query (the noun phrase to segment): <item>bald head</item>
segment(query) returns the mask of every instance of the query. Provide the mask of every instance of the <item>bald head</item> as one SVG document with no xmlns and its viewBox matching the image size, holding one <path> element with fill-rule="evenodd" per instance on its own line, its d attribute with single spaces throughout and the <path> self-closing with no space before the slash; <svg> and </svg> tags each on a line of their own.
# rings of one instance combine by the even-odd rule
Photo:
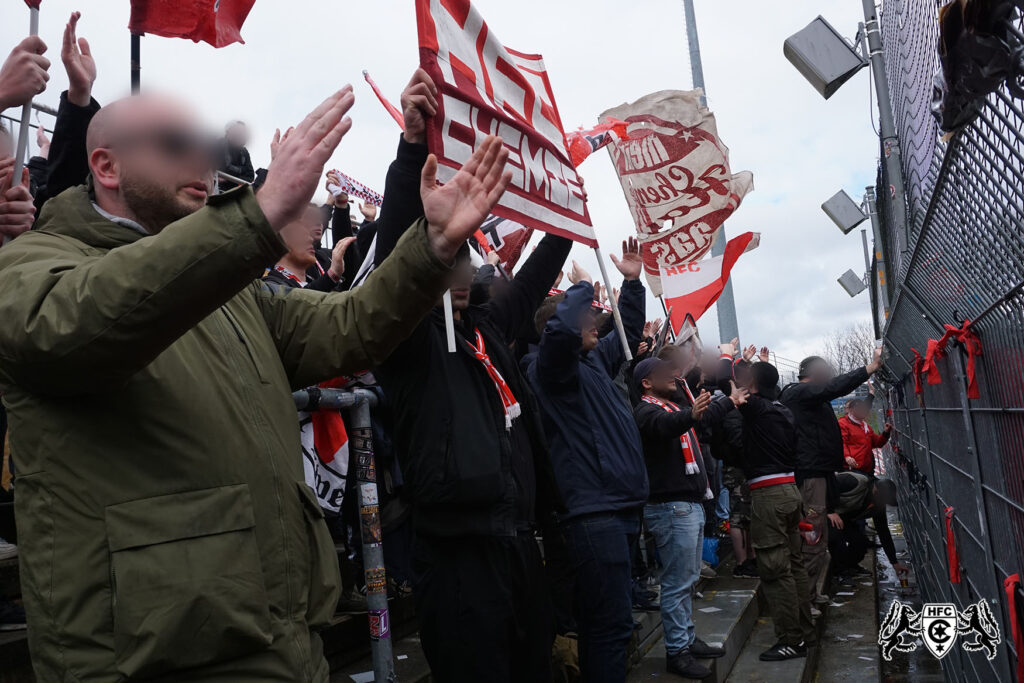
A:
<svg viewBox="0 0 1024 683">
<path fill-rule="evenodd" d="M 135 220 L 152 233 L 158 232 L 169 224 L 202 208 L 213 184 L 212 138 L 205 134 L 195 113 L 179 101 L 165 96 L 148 94 L 122 99 L 107 105 L 94 115 L 87 133 L 86 146 L 98 205 L 115 215 Z"/>
</svg>

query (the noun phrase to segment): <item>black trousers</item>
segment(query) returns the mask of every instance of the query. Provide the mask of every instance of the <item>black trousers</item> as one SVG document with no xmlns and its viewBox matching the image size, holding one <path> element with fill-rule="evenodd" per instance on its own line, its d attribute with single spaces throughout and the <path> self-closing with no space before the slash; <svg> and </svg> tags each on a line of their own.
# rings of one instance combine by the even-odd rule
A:
<svg viewBox="0 0 1024 683">
<path fill-rule="evenodd" d="M 551 655 L 554 638 L 553 616 L 539 549 L 532 534 L 515 537 L 469 537 L 453 539 L 416 538 L 414 555 L 415 591 L 421 643 L 435 681 L 439 683 L 546 683 L 551 680 Z"/>
<path fill-rule="evenodd" d="M 832 572 L 837 575 L 856 567 L 866 556 L 871 544 L 865 533 L 865 522 L 861 520 L 845 522 L 843 530 L 830 529 L 829 538 L 829 549 L 832 559 Z"/>
</svg>

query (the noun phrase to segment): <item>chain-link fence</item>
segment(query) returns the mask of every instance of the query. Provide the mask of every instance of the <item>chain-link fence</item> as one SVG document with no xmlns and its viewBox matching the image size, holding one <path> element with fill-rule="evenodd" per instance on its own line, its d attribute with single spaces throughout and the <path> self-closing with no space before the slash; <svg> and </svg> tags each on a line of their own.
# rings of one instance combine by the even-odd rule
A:
<svg viewBox="0 0 1024 683">
<path fill-rule="evenodd" d="M 930 110 L 933 77 L 938 66 L 939 3 L 935 0 L 885 0 L 881 20 L 889 84 L 902 157 L 907 209 L 906 231 L 893 226 L 889 183 L 883 167 L 879 172 L 878 209 L 883 222 L 889 269 L 890 315 L 884 329 L 888 373 L 894 381 L 886 401 L 896 430 L 888 472 L 900 486 L 900 513 L 924 602 L 954 603 L 959 608 L 986 599 L 999 622 L 1003 641 L 994 660 L 956 647 L 942 662 L 948 681 L 1014 681 L 1018 654 L 1013 647 L 1010 606 L 1003 580 L 1024 570 L 1024 213 L 1024 105 L 1004 87 L 989 95 L 977 119 L 944 142 Z M 968 355 L 964 345 L 954 340 L 936 364 L 942 383 L 929 384 L 915 363 L 914 350 L 926 357 L 929 340 L 941 337 L 947 324 L 962 329 L 967 324 L 981 342 L 982 354 L 974 357 L 979 398 L 968 398 Z M 960 583 L 951 582 L 947 549 L 947 508 L 952 508 L 952 533 L 961 574 Z M 1016 40 L 1024 41 L 1019 13 L 1014 15 L 1011 31 Z M 915 374 L 922 388 L 916 393 Z"/>
</svg>

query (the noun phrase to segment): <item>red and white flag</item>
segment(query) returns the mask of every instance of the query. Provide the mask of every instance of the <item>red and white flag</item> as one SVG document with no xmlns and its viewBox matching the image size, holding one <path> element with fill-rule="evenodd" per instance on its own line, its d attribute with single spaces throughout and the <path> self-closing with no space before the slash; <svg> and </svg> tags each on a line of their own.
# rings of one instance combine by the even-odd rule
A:
<svg viewBox="0 0 1024 683">
<path fill-rule="evenodd" d="M 611 119 L 600 124 L 588 130 L 581 129 L 571 132 L 566 135 L 567 144 L 572 162 L 578 168 L 581 163 L 593 153 L 606 146 L 616 140 L 623 140 L 628 139 L 627 122 Z"/>
<path fill-rule="evenodd" d="M 241 28 L 256 0 L 132 0 L 129 30 L 136 34 L 153 34 L 165 37 L 187 38 L 196 42 L 203 41 L 217 48 L 226 46 L 236 42 L 244 43 L 240 33 Z"/>
<path fill-rule="evenodd" d="M 759 243 L 759 233 L 746 232 L 728 241 L 724 253 L 720 256 L 692 262 L 684 265 L 661 268 L 660 274 L 665 304 L 671 311 L 673 331 L 678 337 L 688 314 L 696 321 L 714 304 L 721 294 L 730 275 L 731 270 L 740 255 L 757 247 Z"/>
<path fill-rule="evenodd" d="M 438 113 L 427 121 L 428 148 L 439 158 L 438 178 L 442 183 L 450 180 L 488 134 L 499 135 L 510 152 L 507 167 L 513 174 L 510 185 L 492 213 L 529 227 L 557 234 L 593 246 L 597 246 L 581 181 L 567 151 L 564 131 L 542 57 L 514 51 L 502 45 L 469 0 L 416 0 L 421 65 L 438 86 Z"/>
<path fill-rule="evenodd" d="M 609 148 L 641 242 L 646 274 L 653 293 L 660 295 L 659 267 L 675 267 L 698 260 L 708 252 L 718 230 L 754 185 L 750 172 L 731 173 L 727 149 L 719 138 L 714 114 L 700 102 L 701 91 L 680 91 L 666 90 L 647 95 L 634 102 L 609 109 L 600 116 L 601 120 L 619 119 L 628 122 L 628 140 L 612 142 Z"/>
<path fill-rule="evenodd" d="M 491 215 L 482 224 L 479 233 L 485 238 L 490 250 L 497 251 L 503 271 L 510 274 L 521 256 L 527 244 L 533 233 L 532 229 L 528 228 L 517 222 L 497 216 Z"/>
</svg>

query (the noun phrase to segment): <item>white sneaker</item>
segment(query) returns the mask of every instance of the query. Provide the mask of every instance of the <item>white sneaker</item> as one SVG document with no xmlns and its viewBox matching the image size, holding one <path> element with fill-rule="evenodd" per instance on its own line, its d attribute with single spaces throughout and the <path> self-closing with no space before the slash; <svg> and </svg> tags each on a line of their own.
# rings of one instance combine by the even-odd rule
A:
<svg viewBox="0 0 1024 683">
<path fill-rule="evenodd" d="M 17 546 L 11 543 L 7 542 L 2 538 L 0 538 L 0 560 L 11 559 L 18 556 L 18 551 Z"/>
</svg>

